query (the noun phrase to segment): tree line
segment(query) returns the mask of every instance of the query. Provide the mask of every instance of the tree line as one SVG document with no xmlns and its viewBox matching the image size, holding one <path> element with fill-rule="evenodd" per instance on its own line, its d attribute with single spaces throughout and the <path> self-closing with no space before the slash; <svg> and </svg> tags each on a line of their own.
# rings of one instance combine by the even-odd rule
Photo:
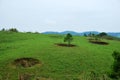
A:
<svg viewBox="0 0 120 80">
<path fill-rule="evenodd" d="M 16 28 L 12 28 L 8 29 L 3 28 L 1 31 L 6 32 L 4 31 L 9 32 L 19 32 Z"/>
</svg>

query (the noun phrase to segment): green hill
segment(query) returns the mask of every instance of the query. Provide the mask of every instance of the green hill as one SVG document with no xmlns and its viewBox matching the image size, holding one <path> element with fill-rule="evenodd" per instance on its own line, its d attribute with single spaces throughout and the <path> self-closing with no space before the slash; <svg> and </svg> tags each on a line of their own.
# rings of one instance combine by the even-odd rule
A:
<svg viewBox="0 0 120 80">
<path fill-rule="evenodd" d="M 114 50 L 120 51 L 120 41 L 112 40 L 105 40 L 110 44 L 108 45 L 101 45 L 89 43 L 89 42 L 86 37 L 77 36 L 73 36 L 74 39 L 72 43 L 73 44 L 77 46 L 73 47 L 68 47 L 55 45 L 58 43 L 64 43 L 63 40 L 65 35 L 51 35 L 27 33 L 4 32 L 0 32 L 0 80 L 18 80 L 21 76 L 26 78 L 26 80 L 104 80 L 101 78 L 105 78 L 109 80 L 107 76 L 107 75 L 111 70 L 111 66 L 113 62 L 112 54 Z M 38 59 L 40 63 L 32 66 L 26 66 L 29 64 L 29 65 L 34 63 L 28 63 L 26 61 L 23 61 L 22 65 L 24 65 L 27 67 L 24 67 L 19 64 L 18 65 L 14 64 L 15 59 L 19 59 L 21 58 L 31 58 Z"/>
</svg>

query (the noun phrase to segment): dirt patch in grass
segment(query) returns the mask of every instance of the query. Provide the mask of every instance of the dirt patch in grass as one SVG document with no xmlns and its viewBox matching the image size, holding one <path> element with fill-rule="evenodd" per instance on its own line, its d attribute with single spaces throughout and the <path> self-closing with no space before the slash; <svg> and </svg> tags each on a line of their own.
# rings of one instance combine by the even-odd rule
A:
<svg viewBox="0 0 120 80">
<path fill-rule="evenodd" d="M 73 44 L 67 45 L 69 44 L 57 43 L 54 45 L 65 47 L 75 47 L 77 46 Z"/>
<path fill-rule="evenodd" d="M 42 64 L 41 63 L 38 59 L 30 58 L 21 58 L 14 60 L 13 64 L 17 67 L 22 67 L 26 68 L 31 67 L 38 64 Z"/>
<path fill-rule="evenodd" d="M 88 41 L 91 43 L 102 45 L 108 45 L 109 43 L 108 42 L 100 41 Z"/>
<path fill-rule="evenodd" d="M 31 74 L 20 74 L 18 75 L 19 79 L 20 80 L 31 80 L 32 76 Z"/>
<path fill-rule="evenodd" d="M 39 77 L 34 74 L 26 73 L 28 74 L 24 73 L 26 74 L 19 74 L 18 76 L 19 80 L 54 80 L 52 78 L 46 77 Z"/>
</svg>

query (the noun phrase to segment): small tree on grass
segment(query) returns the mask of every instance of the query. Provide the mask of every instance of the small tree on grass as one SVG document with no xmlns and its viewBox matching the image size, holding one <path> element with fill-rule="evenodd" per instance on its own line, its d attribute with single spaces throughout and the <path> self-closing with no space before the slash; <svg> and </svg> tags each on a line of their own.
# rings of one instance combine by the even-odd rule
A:
<svg viewBox="0 0 120 80">
<path fill-rule="evenodd" d="M 87 37 L 87 35 L 88 34 L 84 33 L 84 36 Z"/>
<path fill-rule="evenodd" d="M 101 33 L 97 35 L 100 37 L 107 36 L 107 33 L 103 32 L 102 31 Z"/>
<path fill-rule="evenodd" d="M 5 28 L 4 28 L 0 31 L 5 31 Z"/>
<path fill-rule="evenodd" d="M 111 74 L 111 78 L 113 78 L 117 80 L 120 78 L 120 52 L 114 51 L 112 55 L 114 59 L 114 62 L 112 68 L 113 70 Z"/>
<path fill-rule="evenodd" d="M 68 46 L 70 46 L 71 42 L 73 39 L 71 34 L 69 32 L 64 39 L 64 42 L 68 42 Z"/>
</svg>

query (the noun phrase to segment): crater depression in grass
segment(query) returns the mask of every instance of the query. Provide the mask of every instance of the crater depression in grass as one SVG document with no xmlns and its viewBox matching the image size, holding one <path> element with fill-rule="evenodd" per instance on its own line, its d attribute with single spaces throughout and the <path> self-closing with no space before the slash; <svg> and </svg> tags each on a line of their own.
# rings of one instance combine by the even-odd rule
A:
<svg viewBox="0 0 120 80">
<path fill-rule="evenodd" d="M 13 64 L 17 67 L 24 67 L 25 68 L 34 66 L 38 64 L 42 64 L 41 63 L 38 59 L 32 58 L 21 58 L 14 60 Z"/>
<path fill-rule="evenodd" d="M 108 45 L 109 43 L 108 42 L 100 41 L 95 41 L 91 40 L 88 42 L 101 45 Z"/>
<path fill-rule="evenodd" d="M 57 43 L 56 44 L 57 46 L 68 47 L 75 47 L 77 46 L 73 44 L 67 45 L 69 44 Z"/>
</svg>

